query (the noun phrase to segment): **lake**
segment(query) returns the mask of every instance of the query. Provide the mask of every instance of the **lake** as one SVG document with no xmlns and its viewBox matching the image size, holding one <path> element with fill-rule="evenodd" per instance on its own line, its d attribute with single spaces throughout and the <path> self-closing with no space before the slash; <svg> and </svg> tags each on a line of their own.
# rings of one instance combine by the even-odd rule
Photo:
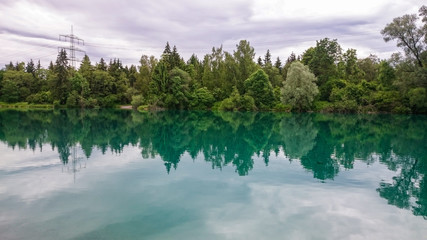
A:
<svg viewBox="0 0 427 240">
<path fill-rule="evenodd" d="M 140 113 L 126 110 L 74 110 L 28 111 L 1 110 L 0 116 L 0 239 L 254 239 L 424 239 L 427 235 L 427 116 L 405 115 L 360 115 L 218 112 L 172 111 Z"/>
</svg>

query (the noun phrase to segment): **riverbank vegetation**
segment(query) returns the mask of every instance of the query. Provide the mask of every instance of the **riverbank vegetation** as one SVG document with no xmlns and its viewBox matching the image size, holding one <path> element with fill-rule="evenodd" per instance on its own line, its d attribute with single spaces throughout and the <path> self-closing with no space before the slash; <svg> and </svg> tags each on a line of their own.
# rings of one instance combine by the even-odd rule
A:
<svg viewBox="0 0 427 240">
<path fill-rule="evenodd" d="M 168 42 L 159 60 L 153 56 L 142 55 L 139 65 L 124 66 L 119 59 L 111 59 L 108 64 L 102 57 L 95 65 L 86 55 L 77 70 L 69 66 L 66 51 L 60 52 L 55 63 L 51 62 L 47 69 L 31 60 L 27 63 L 10 63 L 0 70 L 0 101 L 14 105 L 18 102 L 25 102 L 31 104 L 52 104 L 56 106 L 87 108 L 107 108 L 123 104 L 132 104 L 135 109 L 142 105 L 146 109 L 176 109 L 260 111 L 292 111 L 351 112 L 427 113 L 427 7 L 422 6 L 418 14 L 406 15 L 396 18 L 380 32 L 386 42 L 395 41 L 405 54 L 395 53 L 388 59 L 380 59 L 374 55 L 359 60 L 356 49 L 343 50 L 336 39 L 324 38 L 298 56 L 293 53 L 283 62 L 279 57 L 274 61 L 269 50 L 255 61 L 255 51 L 249 41 L 241 40 L 233 52 L 224 51 L 222 47 L 213 47 L 212 52 L 199 59 L 194 53 L 186 62 L 179 54 L 176 46 L 171 47 Z"/>
</svg>

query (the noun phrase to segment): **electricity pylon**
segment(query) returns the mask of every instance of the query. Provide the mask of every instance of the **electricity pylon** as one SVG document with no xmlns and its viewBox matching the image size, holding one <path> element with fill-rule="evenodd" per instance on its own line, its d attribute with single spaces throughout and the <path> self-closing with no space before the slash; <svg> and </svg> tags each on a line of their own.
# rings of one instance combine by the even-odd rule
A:
<svg viewBox="0 0 427 240">
<path fill-rule="evenodd" d="M 77 59 L 76 58 L 75 53 L 76 51 L 85 53 L 86 52 L 80 49 L 75 46 L 76 44 L 79 45 L 81 44 L 84 45 L 84 41 L 85 40 L 81 39 L 73 34 L 73 26 L 71 26 L 71 34 L 67 35 L 59 35 L 59 40 L 61 41 L 68 42 L 69 40 L 70 44 L 70 47 L 61 47 L 58 49 L 65 49 L 69 50 L 69 55 L 68 60 L 70 60 L 71 64 L 71 66 L 75 68 L 75 63 Z"/>
</svg>

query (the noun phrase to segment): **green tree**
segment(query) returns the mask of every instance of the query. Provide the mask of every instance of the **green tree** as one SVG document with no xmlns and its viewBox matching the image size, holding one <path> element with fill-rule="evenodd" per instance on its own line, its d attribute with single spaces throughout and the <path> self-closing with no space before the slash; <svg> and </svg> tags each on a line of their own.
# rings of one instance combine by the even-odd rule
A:
<svg viewBox="0 0 427 240">
<path fill-rule="evenodd" d="M 5 65 L 5 70 L 15 70 L 15 69 L 14 65 L 12 61 L 10 61 L 9 64 Z"/>
<path fill-rule="evenodd" d="M 91 63 L 89 56 L 85 55 L 79 68 L 78 72 L 84 77 L 88 79 L 93 77 L 93 71 L 95 70 Z"/>
<path fill-rule="evenodd" d="M 169 82 L 166 89 L 164 102 L 166 107 L 172 109 L 184 109 L 188 108 L 190 92 L 189 94 L 189 84 L 192 79 L 188 73 L 178 68 L 174 68 L 170 73 L 170 77 Z"/>
<path fill-rule="evenodd" d="M 270 109 L 274 101 L 273 88 L 269 80 L 268 75 L 264 71 L 260 69 L 251 75 L 244 83 L 246 93 L 253 98 L 258 109 Z"/>
<path fill-rule="evenodd" d="M 202 110 L 211 108 L 213 104 L 215 101 L 215 99 L 212 93 L 205 87 L 203 87 L 195 90 L 193 96 L 192 95 L 192 100 L 190 103 L 190 105 L 192 109 L 198 109 Z"/>
<path fill-rule="evenodd" d="M 214 79 L 213 75 L 212 66 L 211 56 L 207 54 L 206 54 L 202 62 L 202 66 L 203 72 L 201 80 L 201 85 L 208 88 L 208 89 L 213 90 L 213 85 Z"/>
<path fill-rule="evenodd" d="M 34 63 L 32 59 L 29 60 L 31 61 L 27 63 L 26 70 L 27 73 L 31 73 L 35 78 L 35 76 L 36 69 Z"/>
<path fill-rule="evenodd" d="M 425 88 L 414 88 L 409 91 L 409 99 L 411 108 L 415 111 L 413 112 L 422 113 L 426 113 L 427 111 L 427 92 Z"/>
<path fill-rule="evenodd" d="M 213 47 L 211 55 L 206 55 L 203 62 L 203 75 L 202 80 L 203 86 L 207 87 L 210 91 L 214 91 L 216 89 L 223 89 L 226 81 L 226 70 L 224 62 L 224 57 L 225 53 L 223 52 L 222 47 L 217 48 Z"/>
<path fill-rule="evenodd" d="M 23 71 L 8 70 L 4 72 L 2 81 L 1 86 L 1 93 L 3 101 L 10 102 L 26 101 L 26 98 L 31 94 L 30 87 L 35 79 L 31 73 L 27 73 Z"/>
<path fill-rule="evenodd" d="M 99 63 L 96 65 L 96 69 L 102 71 L 107 71 L 107 66 L 104 59 L 102 58 L 101 58 Z"/>
<path fill-rule="evenodd" d="M 241 40 L 237 46 L 236 44 L 236 49 L 233 54 L 235 59 L 238 66 L 238 74 L 236 78 L 237 82 L 236 81 L 236 86 L 238 90 L 240 93 L 244 93 L 244 81 L 255 71 L 256 67 L 256 65 L 254 61 L 255 53 L 254 48 L 250 46 L 249 42 L 245 40 Z"/>
<path fill-rule="evenodd" d="M 287 59 L 285 64 L 282 69 L 282 72 L 283 80 L 286 80 L 287 74 L 287 73 L 292 62 L 296 61 L 297 59 L 296 55 L 292 52 L 288 58 Z M 312 58 L 310 57 L 308 57 L 312 55 L 312 53 L 309 53 L 314 51 L 314 48 L 310 48 L 306 50 L 304 54 L 305 56 L 306 57 L 302 60 L 309 61 L 307 60 Z M 308 63 L 303 62 L 304 65 L 307 65 Z"/>
<path fill-rule="evenodd" d="M 421 52 L 425 49 L 425 45 L 422 40 L 423 37 L 425 37 L 425 33 L 424 29 L 418 27 L 417 22 L 418 18 L 416 14 L 407 14 L 401 17 L 394 18 L 392 22 L 386 25 L 386 27 L 380 32 L 383 36 L 384 41 L 388 42 L 392 40 L 397 40 L 397 46 L 403 48 L 406 54 L 410 56 L 414 57 L 417 63 L 421 67 L 425 66 L 424 65 L 421 59 Z"/>
<path fill-rule="evenodd" d="M 139 73 L 135 82 L 134 87 L 138 92 L 142 93 L 143 97 L 147 98 L 149 94 L 149 86 L 152 79 L 153 72 L 158 62 L 158 60 L 153 56 L 142 55 L 140 60 Z"/>
<path fill-rule="evenodd" d="M 282 74 L 282 63 L 279 56 L 278 58 L 277 56 L 277 58 L 274 65 L 279 71 L 279 74 Z"/>
<path fill-rule="evenodd" d="M 336 39 L 332 40 L 325 38 L 316 42 L 316 47 L 308 50 L 303 54 L 302 61 L 305 65 L 309 66 L 310 69 L 317 78 L 318 78 L 317 85 L 320 86 L 327 82 L 329 79 L 337 76 L 337 69 L 335 63 L 338 62 L 341 56 L 341 48 Z"/>
<path fill-rule="evenodd" d="M 2 100 L 9 103 L 12 103 L 20 101 L 20 96 L 19 87 L 17 83 L 13 81 L 7 79 L 2 81 L 1 92 L 2 96 Z"/>
<path fill-rule="evenodd" d="M 129 67 L 129 72 L 127 78 L 129 79 L 129 83 L 130 87 L 132 87 L 133 88 L 136 82 L 137 78 L 138 75 L 136 66 L 135 65 L 131 65 L 130 69 Z"/>
<path fill-rule="evenodd" d="M 283 84 L 282 93 L 282 99 L 285 104 L 291 104 L 292 108 L 298 111 L 302 111 L 310 109 L 315 97 L 319 92 L 318 88 L 316 84 L 316 78 L 313 73 L 310 72 L 309 68 L 301 63 L 296 61 L 291 64 L 286 80 Z"/>
<path fill-rule="evenodd" d="M 359 68 L 357 64 L 358 59 L 357 58 L 357 54 L 355 49 L 349 49 L 343 54 L 344 70 L 344 77 L 349 81 L 354 83 L 358 83 L 362 80 L 363 76 L 363 73 Z"/>
<path fill-rule="evenodd" d="M 382 60 L 379 65 L 378 76 L 378 82 L 384 86 L 385 87 L 391 87 L 396 77 L 395 75 L 395 71 L 390 65 L 388 62 L 389 61 Z"/>
<path fill-rule="evenodd" d="M 89 87 L 91 91 L 91 96 L 95 98 L 100 99 L 109 95 L 112 94 L 113 84 L 114 78 L 108 74 L 108 72 L 100 70 L 95 70 L 93 74 L 94 75 L 93 79 L 89 82 Z"/>
<path fill-rule="evenodd" d="M 281 74 L 280 65 L 281 65 L 279 57 L 278 60 L 279 62 L 276 61 L 275 65 L 272 65 L 271 59 L 271 55 L 269 50 L 268 49 L 264 59 L 264 64 L 262 67 L 262 68 L 266 74 L 267 74 L 272 85 L 274 87 L 280 86 L 283 81 L 283 78 Z M 278 64 L 279 68 L 276 67 Z"/>
<path fill-rule="evenodd" d="M 203 70 L 201 62 L 195 54 L 192 54 L 188 61 L 187 62 L 186 70 L 195 81 L 200 84 L 203 73 Z"/>
<path fill-rule="evenodd" d="M 369 82 L 375 81 L 377 79 L 378 73 L 379 60 L 377 56 L 370 54 L 371 55 L 363 59 L 359 59 L 357 63 L 358 67 L 364 74 L 364 79 Z"/>
<path fill-rule="evenodd" d="M 166 64 L 164 60 L 162 59 L 156 66 L 153 71 L 152 76 L 152 81 L 151 81 L 149 86 L 150 90 L 151 95 L 160 95 L 161 93 L 165 93 L 167 88 L 169 84 L 169 75 L 168 73 Z"/>
<path fill-rule="evenodd" d="M 174 45 L 170 58 L 170 68 L 171 70 L 175 68 L 183 68 L 185 64 L 183 60 L 182 59 L 179 54 L 176 46 Z"/>
<path fill-rule="evenodd" d="M 66 52 L 63 48 L 58 55 L 55 66 L 53 71 L 54 75 L 51 75 L 52 79 L 50 80 L 52 89 L 52 95 L 54 99 L 54 100 L 58 100 L 61 104 L 65 104 L 67 99 L 70 88 L 69 78 L 70 76 L 70 68 L 68 65 L 68 60 Z"/>
<path fill-rule="evenodd" d="M 222 101 L 221 102 L 219 106 L 219 110 L 226 111 L 252 111 L 256 109 L 254 98 L 246 94 L 243 96 L 240 95 L 236 87 L 233 87 L 233 90 L 229 98 L 227 98 Z"/>
<path fill-rule="evenodd" d="M 217 91 L 217 93 L 213 93 L 218 102 L 219 101 L 224 99 L 231 94 L 232 91 L 234 86 L 237 86 L 239 79 L 238 81 L 239 73 L 239 67 L 238 63 L 232 54 L 225 52 L 225 58 L 224 62 L 226 75 L 225 73 L 225 80 L 224 84 L 221 89 L 221 91 Z"/>
<path fill-rule="evenodd" d="M 264 65 L 261 57 L 258 57 L 257 62 L 257 64 L 261 67 Z"/>
<path fill-rule="evenodd" d="M 271 66 L 272 64 L 270 50 L 268 49 L 264 58 L 264 65 L 269 65 Z"/>
</svg>

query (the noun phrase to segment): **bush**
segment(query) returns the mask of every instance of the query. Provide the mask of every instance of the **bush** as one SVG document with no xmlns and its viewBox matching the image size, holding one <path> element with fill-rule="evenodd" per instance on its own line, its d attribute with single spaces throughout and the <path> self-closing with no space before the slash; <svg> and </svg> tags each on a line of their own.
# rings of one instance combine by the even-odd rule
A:
<svg viewBox="0 0 427 240">
<path fill-rule="evenodd" d="M 137 111 L 141 112 L 145 112 L 149 110 L 149 106 L 147 105 L 141 105 L 137 107 Z"/>
<path fill-rule="evenodd" d="M 272 110 L 278 112 L 289 112 L 293 109 L 292 108 L 290 105 L 286 105 L 282 103 L 279 103 L 275 105 Z"/>
<path fill-rule="evenodd" d="M 240 100 L 240 106 L 238 106 L 239 111 L 240 110 L 247 111 L 251 111 L 256 110 L 255 102 L 254 98 L 250 96 L 245 94 Z M 262 106 L 262 103 L 261 104 Z"/>
<path fill-rule="evenodd" d="M 344 100 L 346 101 L 336 102 L 333 105 L 333 109 L 335 112 L 346 113 L 354 113 L 359 112 L 359 108 L 357 102 L 354 100 Z"/>
<path fill-rule="evenodd" d="M 427 112 L 427 96 L 426 89 L 424 88 L 419 87 L 419 88 L 412 89 L 408 92 L 409 98 L 409 103 L 412 109 L 416 112 L 420 113 Z"/>
<path fill-rule="evenodd" d="M 333 106 L 333 104 L 329 102 L 325 101 L 316 101 L 314 104 L 314 110 L 318 112 L 325 112 L 323 111 L 330 112 L 332 110 Z"/>
<path fill-rule="evenodd" d="M 115 106 L 117 99 L 115 95 L 109 95 L 103 98 L 99 99 L 100 106 L 102 107 L 109 108 L 113 108 Z"/>
<path fill-rule="evenodd" d="M 99 104 L 97 99 L 91 98 L 87 99 L 84 99 L 84 104 L 86 108 L 99 108 Z"/>
<path fill-rule="evenodd" d="M 80 97 L 76 91 L 72 91 L 70 95 L 67 98 L 66 102 L 66 106 L 70 108 L 76 108 L 80 106 Z"/>
<path fill-rule="evenodd" d="M 53 102 L 54 108 L 57 108 L 61 106 L 60 103 L 60 101 L 58 100 L 56 100 Z"/>
<path fill-rule="evenodd" d="M 52 103 L 52 99 L 51 92 L 49 91 L 45 91 L 41 92 L 38 93 L 34 94 L 33 94 L 27 97 L 27 102 L 38 104 L 45 104 Z"/>
<path fill-rule="evenodd" d="M 320 95 L 321 96 L 319 96 L 321 100 L 327 100 L 329 99 L 333 89 L 336 88 L 338 89 L 343 88 L 347 85 L 347 82 L 345 80 L 337 79 L 333 79 L 329 80 L 324 84 L 319 87 Z"/>
<path fill-rule="evenodd" d="M 218 109 L 222 111 L 231 111 L 235 110 L 235 105 L 232 100 L 231 98 L 227 98 L 222 101 L 221 101 Z"/>
<path fill-rule="evenodd" d="M 220 108 L 221 102 L 215 102 L 212 107 L 211 109 L 212 111 L 216 111 L 220 110 Z"/>
<path fill-rule="evenodd" d="M 395 108 L 402 105 L 401 103 L 402 101 L 399 92 L 395 91 L 379 91 L 375 93 L 374 93 L 372 101 L 373 105 L 380 111 L 390 112 Z"/>
<path fill-rule="evenodd" d="M 190 107 L 194 109 L 200 109 L 202 110 L 211 108 L 213 104 L 215 101 L 215 99 L 212 93 L 205 87 L 203 88 L 196 89 L 192 97 L 192 101 L 190 103 Z"/>
<path fill-rule="evenodd" d="M 394 107 L 391 112 L 393 113 L 402 114 L 407 114 L 411 113 L 411 109 L 402 105 L 399 106 L 395 107 Z"/>
<path fill-rule="evenodd" d="M 133 109 L 137 109 L 140 106 L 144 104 L 144 102 L 145 102 L 143 97 L 141 96 L 143 95 L 134 95 L 136 96 L 132 96 L 132 99 L 131 104 L 133 108 Z"/>
</svg>

